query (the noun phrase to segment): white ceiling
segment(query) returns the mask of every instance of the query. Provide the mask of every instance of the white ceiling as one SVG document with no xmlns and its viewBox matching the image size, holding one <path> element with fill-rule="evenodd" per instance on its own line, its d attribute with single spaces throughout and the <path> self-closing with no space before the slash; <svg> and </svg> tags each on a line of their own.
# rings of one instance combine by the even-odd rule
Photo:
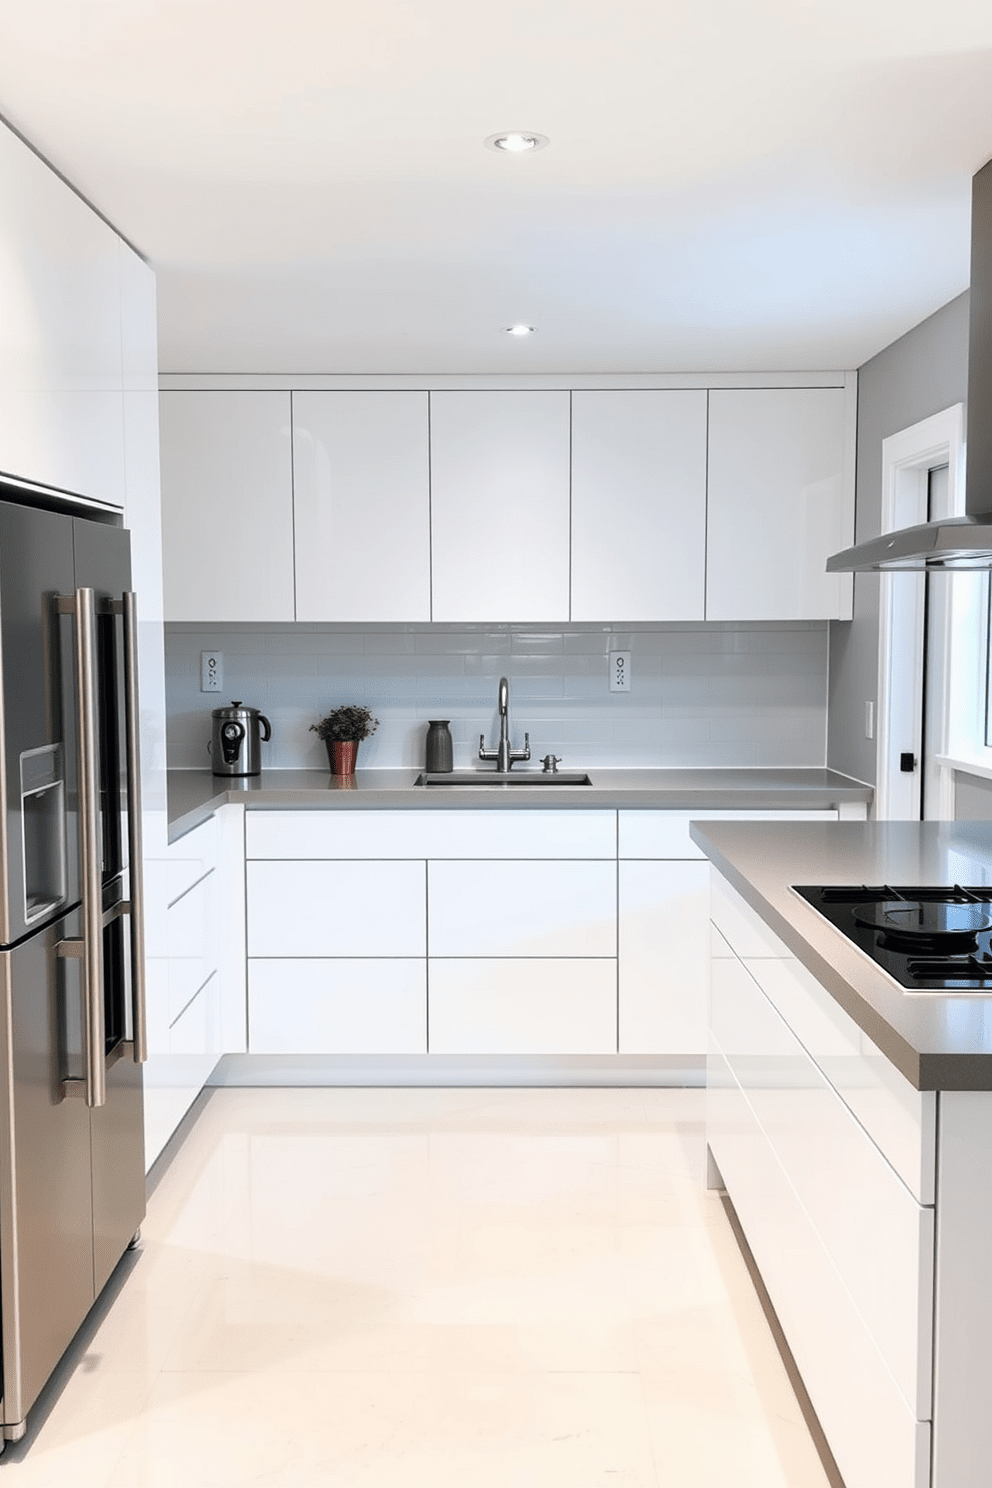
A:
<svg viewBox="0 0 992 1488">
<path fill-rule="evenodd" d="M 29 0 L 25 0 L 0 0 L 0 109 L 152 262 L 159 273 L 161 366 L 167 372 L 466 372 L 790 369 L 855 366 L 967 286 L 970 176 L 992 153 L 992 4 L 987 0 L 598 0 Z M 545 132 L 552 144 L 535 155 L 506 156 L 482 148 L 483 138 L 504 127 Z M 515 320 L 539 327 L 526 343 L 499 334 Z"/>
</svg>

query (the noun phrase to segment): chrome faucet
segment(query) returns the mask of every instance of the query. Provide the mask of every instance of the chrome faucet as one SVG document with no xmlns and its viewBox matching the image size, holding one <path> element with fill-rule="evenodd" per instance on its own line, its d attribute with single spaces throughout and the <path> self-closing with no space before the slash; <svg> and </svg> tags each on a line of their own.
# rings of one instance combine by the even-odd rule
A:
<svg viewBox="0 0 992 1488">
<path fill-rule="evenodd" d="M 511 748 L 509 736 L 509 687 L 508 680 L 505 676 L 500 679 L 498 690 L 498 711 L 500 719 L 500 739 L 498 749 L 494 751 L 485 749 L 485 735 L 481 733 L 478 758 L 484 761 L 496 761 L 497 773 L 509 773 L 514 762 L 530 760 L 529 733 L 525 733 L 525 746 L 523 750 L 515 750 Z"/>
</svg>

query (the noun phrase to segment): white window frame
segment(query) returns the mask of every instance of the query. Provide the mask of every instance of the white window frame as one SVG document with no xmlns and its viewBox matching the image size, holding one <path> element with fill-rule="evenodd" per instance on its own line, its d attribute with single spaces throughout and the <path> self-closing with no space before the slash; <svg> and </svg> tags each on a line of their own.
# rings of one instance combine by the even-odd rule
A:
<svg viewBox="0 0 992 1488">
<path fill-rule="evenodd" d="M 919 777 L 900 771 L 900 754 L 911 749 L 926 772 L 924 798 L 927 819 L 953 818 L 953 780 L 952 739 L 957 740 L 955 698 L 966 686 L 957 644 L 960 628 L 971 623 L 968 594 L 959 594 L 959 588 L 971 590 L 974 575 L 931 575 L 930 606 L 932 651 L 928 659 L 931 676 L 930 698 L 942 702 L 932 732 L 937 744 L 932 759 L 925 759 L 921 734 L 924 657 L 924 575 L 884 572 L 880 578 L 875 818 L 880 819 L 916 819 L 919 807 Z M 964 514 L 964 405 L 959 403 L 883 440 L 881 533 L 926 522 L 930 471 L 947 464 L 948 478 L 943 510 L 931 513 L 934 518 Z M 992 750 L 987 751 L 992 768 Z"/>
</svg>

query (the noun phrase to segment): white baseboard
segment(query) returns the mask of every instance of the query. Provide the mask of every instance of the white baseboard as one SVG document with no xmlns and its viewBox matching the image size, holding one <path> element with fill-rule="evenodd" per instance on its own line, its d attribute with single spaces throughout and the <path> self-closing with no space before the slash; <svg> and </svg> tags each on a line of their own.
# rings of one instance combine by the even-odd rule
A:
<svg viewBox="0 0 992 1488">
<path fill-rule="evenodd" d="M 220 1060 L 207 1085 L 217 1087 L 259 1086 L 588 1087 L 701 1087 L 705 1085 L 705 1058 L 700 1056 L 601 1055 L 595 1056 L 355 1055 L 226 1055 Z"/>
</svg>

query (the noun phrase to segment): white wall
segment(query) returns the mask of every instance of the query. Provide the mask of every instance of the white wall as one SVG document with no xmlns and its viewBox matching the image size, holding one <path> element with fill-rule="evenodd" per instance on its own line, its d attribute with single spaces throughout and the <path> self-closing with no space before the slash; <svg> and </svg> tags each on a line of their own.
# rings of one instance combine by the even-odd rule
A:
<svg viewBox="0 0 992 1488">
<path fill-rule="evenodd" d="M 825 622 L 776 625 L 669 625 L 621 632 L 574 625 L 566 628 L 415 626 L 168 625 L 166 649 L 170 767 L 206 768 L 211 709 L 235 698 L 262 709 L 272 721 L 274 742 L 263 746 L 263 764 L 273 768 L 326 767 L 326 753 L 308 725 L 332 706 L 350 701 L 368 704 L 382 721 L 376 735 L 362 746 L 360 767 L 422 766 L 427 719 L 452 719 L 456 767 L 470 765 L 482 730 L 496 739 L 496 684 L 503 673 L 510 678 L 512 742 L 520 744 L 529 729 L 533 759 L 554 751 L 569 766 L 822 766 L 825 762 L 828 631 Z M 612 648 L 632 651 L 633 687 L 629 697 L 607 691 L 608 653 Z M 200 693 L 200 650 L 217 647 L 225 654 L 224 690 L 222 695 Z"/>
</svg>

